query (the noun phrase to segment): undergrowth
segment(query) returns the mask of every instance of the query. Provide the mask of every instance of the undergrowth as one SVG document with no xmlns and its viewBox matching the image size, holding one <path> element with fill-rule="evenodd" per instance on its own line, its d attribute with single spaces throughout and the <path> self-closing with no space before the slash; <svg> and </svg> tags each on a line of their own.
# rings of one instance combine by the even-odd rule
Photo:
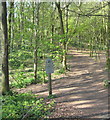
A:
<svg viewBox="0 0 110 120">
<path fill-rule="evenodd" d="M 110 87 L 110 81 L 108 80 L 104 80 L 104 85 L 106 88 Z"/>
<path fill-rule="evenodd" d="M 52 101 L 48 103 L 47 104 L 43 98 L 38 98 L 34 95 L 30 93 L 23 93 L 17 94 L 19 93 L 14 93 L 12 94 L 8 94 L 4 96 L 3 96 L 2 100 L 3 98 L 2 113 L 2 120 L 29 120 L 33 119 L 38 120 L 43 118 L 50 114 L 52 109 L 54 105 L 54 101 L 52 99 Z"/>
</svg>

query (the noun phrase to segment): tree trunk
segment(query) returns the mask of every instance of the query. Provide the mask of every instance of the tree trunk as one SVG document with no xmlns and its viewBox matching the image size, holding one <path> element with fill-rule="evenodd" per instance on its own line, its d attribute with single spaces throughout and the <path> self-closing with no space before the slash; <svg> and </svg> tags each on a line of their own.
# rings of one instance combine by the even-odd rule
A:
<svg viewBox="0 0 110 120">
<path fill-rule="evenodd" d="M 20 36 L 21 48 L 22 46 L 25 47 L 25 42 L 23 38 L 24 34 L 24 3 L 22 1 L 20 4 L 20 18 L 21 16 L 20 23 Z"/>
<path fill-rule="evenodd" d="M 9 53 L 11 48 L 12 50 L 13 48 L 13 32 L 12 34 L 13 30 L 13 25 L 12 24 L 14 21 L 13 22 L 14 18 L 14 2 L 10 2 L 10 7 L 9 20 L 8 18 L 9 26 L 8 33 L 9 37 L 8 35 L 9 43 Z M 11 44 L 12 44 L 12 45 L 11 46 Z"/>
<path fill-rule="evenodd" d="M 69 3 L 66 7 L 65 14 L 66 27 L 66 37 L 65 50 L 64 60 L 65 58 L 64 63 L 65 61 L 64 65 L 65 63 L 65 68 L 67 71 L 67 56 L 66 58 L 67 54 L 68 47 L 67 49 L 68 45 L 67 46 L 68 38 L 68 11 Z"/>
<path fill-rule="evenodd" d="M 59 3 L 55 3 L 58 9 L 59 16 L 60 20 L 61 34 L 62 35 L 66 34 L 65 33 L 64 29 L 64 25 L 62 15 L 62 11 L 60 7 L 60 1 Z M 63 62 L 62 60 L 63 67 L 66 71 L 67 67 L 66 58 L 66 51 L 67 53 L 66 47 L 67 49 L 66 44 L 66 40 L 64 40 L 63 43 L 63 51 L 64 53 L 62 57 L 63 59 L 62 58 Z M 64 37 L 63 39 L 65 39 Z"/>
<path fill-rule="evenodd" d="M 2 17 L 1 13 L 2 9 L 2 3 L 0 1 L 0 58 L 2 58 L 3 49 L 2 44 L 3 38 L 3 34 L 2 23 L 1 19 Z M 2 80 L 2 70 L 1 65 L 2 67 L 2 61 L 0 59 L 0 80 L 1 82 Z M 1 99 L 0 102 L 0 108 L 2 104 L 1 103 Z M 1 88 L 2 87 L 0 87 L 0 91 L 2 91 Z M 0 85 L 1 86 L 2 86 L 1 83 L 0 81 Z M 0 95 L 1 95 L 1 94 L 0 93 Z"/>
<path fill-rule="evenodd" d="M 108 27 L 107 32 L 108 35 L 107 40 L 108 38 L 107 43 L 107 65 L 108 69 L 107 67 L 108 71 L 108 79 L 110 82 L 110 17 L 108 17 L 108 20 L 107 29 Z M 108 16 L 110 16 L 110 2 L 108 2 Z"/>
<path fill-rule="evenodd" d="M 36 3 L 38 4 L 35 6 L 37 6 L 36 11 L 37 12 L 35 16 L 36 19 L 34 19 L 35 21 L 36 26 L 35 24 L 36 27 L 35 28 L 35 39 L 34 37 L 35 41 L 34 52 L 34 75 L 35 83 L 37 83 L 37 76 L 38 62 L 38 47 L 39 33 L 39 7 L 40 3 Z"/>
<path fill-rule="evenodd" d="M 7 11 L 6 2 L 2 2 L 2 24 L 4 37 L 3 42 L 3 51 L 2 66 L 2 93 L 4 94 L 9 91 L 9 75 L 8 60 L 8 37 L 7 22 Z"/>
</svg>

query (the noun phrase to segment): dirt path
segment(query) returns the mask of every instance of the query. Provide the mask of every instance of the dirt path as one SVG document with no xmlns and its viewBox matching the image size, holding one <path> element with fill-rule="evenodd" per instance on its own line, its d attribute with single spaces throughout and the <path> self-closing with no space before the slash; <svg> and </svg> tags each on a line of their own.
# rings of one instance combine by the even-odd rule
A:
<svg viewBox="0 0 110 120">
<path fill-rule="evenodd" d="M 57 119 L 62 117 L 63 118 L 86 118 L 86 120 L 88 120 L 91 118 L 98 118 L 99 120 L 108 118 L 108 90 L 104 88 L 103 84 L 103 80 L 106 80 L 107 78 L 107 74 L 105 70 L 104 71 L 105 63 L 105 58 L 103 57 L 101 57 L 101 61 L 99 62 L 95 61 L 92 57 L 91 59 L 88 54 L 83 54 L 75 50 L 71 50 L 69 54 L 73 56 L 68 62 L 68 63 L 71 67 L 69 72 L 66 75 L 60 76 L 62 78 L 54 79 L 53 82 L 53 93 L 57 95 L 57 98 L 55 98 L 56 102 L 56 106 L 55 110 L 51 116 L 48 117 L 51 118 L 57 118 Z M 18 91 L 24 92 L 29 91 L 31 90 L 34 93 L 43 96 L 48 96 L 48 93 L 47 84 L 43 84 L 45 85 L 32 85 L 26 88 L 24 88 Z"/>
</svg>

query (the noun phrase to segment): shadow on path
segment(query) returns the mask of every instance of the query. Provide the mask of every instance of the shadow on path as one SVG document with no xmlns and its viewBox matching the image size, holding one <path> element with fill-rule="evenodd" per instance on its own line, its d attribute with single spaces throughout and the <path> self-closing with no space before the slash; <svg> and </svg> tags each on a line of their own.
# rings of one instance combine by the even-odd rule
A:
<svg viewBox="0 0 110 120">
<path fill-rule="evenodd" d="M 107 80 L 107 73 L 105 69 L 105 61 L 103 61 L 104 59 L 102 61 L 98 62 L 88 56 L 88 54 L 83 54 L 75 50 L 71 50 L 73 51 L 70 51 L 69 55 L 73 56 L 72 58 L 68 60 L 68 64 L 71 66 L 70 71 L 66 73 L 67 74 L 63 76 L 59 79 L 56 79 L 52 80 L 52 84 L 53 94 L 56 94 L 57 97 L 55 98 L 56 102 L 56 107 L 52 115 L 48 116 L 50 120 L 51 119 L 54 120 L 54 117 L 56 120 L 59 119 L 63 119 L 63 120 L 67 118 L 80 118 L 80 120 L 84 118 L 86 118 L 86 120 L 94 119 L 98 119 L 101 120 L 101 118 L 106 119 L 108 118 L 108 91 L 105 87 L 104 89 L 103 80 Z M 48 96 L 48 84 L 43 84 L 45 85 L 32 85 L 28 87 L 25 89 L 21 89 L 22 92 L 25 92 L 25 90 L 30 91 L 30 89 L 33 93 L 44 97 L 44 98 Z"/>
</svg>

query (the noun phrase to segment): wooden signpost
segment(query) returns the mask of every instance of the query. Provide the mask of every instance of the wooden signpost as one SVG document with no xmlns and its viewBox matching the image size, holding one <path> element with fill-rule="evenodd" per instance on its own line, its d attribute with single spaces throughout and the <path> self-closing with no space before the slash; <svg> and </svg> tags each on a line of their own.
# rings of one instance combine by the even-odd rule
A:
<svg viewBox="0 0 110 120">
<path fill-rule="evenodd" d="M 49 87 L 48 85 L 49 89 L 49 95 L 52 95 L 52 86 L 51 73 L 54 73 L 54 67 L 52 59 L 48 58 L 47 60 L 46 58 L 46 73 L 48 74 L 48 78 L 49 82 L 48 81 L 49 85 Z"/>
</svg>

